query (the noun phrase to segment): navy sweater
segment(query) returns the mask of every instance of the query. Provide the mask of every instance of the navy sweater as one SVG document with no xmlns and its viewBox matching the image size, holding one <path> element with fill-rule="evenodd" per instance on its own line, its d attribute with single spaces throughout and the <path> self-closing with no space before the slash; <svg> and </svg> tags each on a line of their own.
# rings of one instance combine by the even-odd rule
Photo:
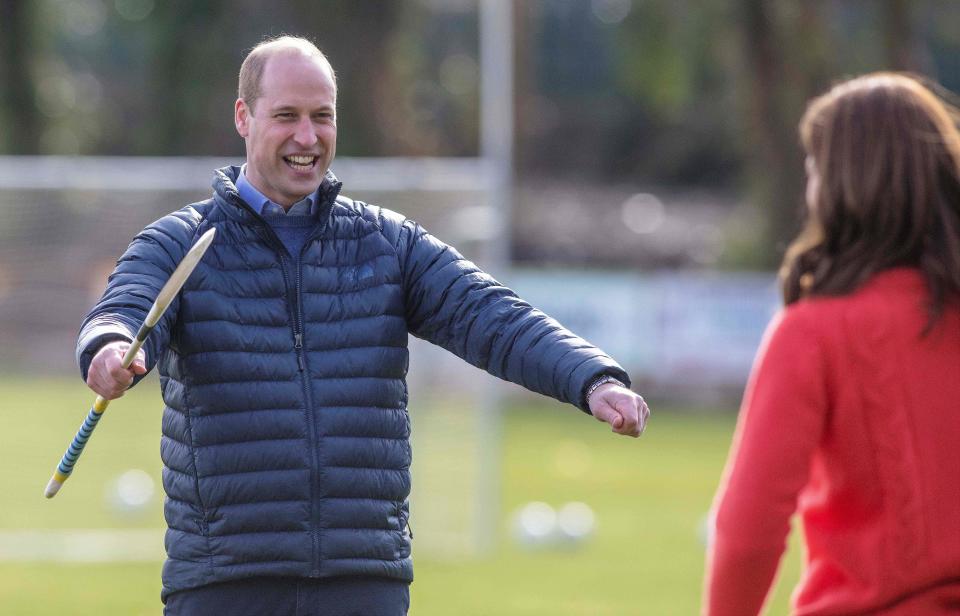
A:
<svg viewBox="0 0 960 616">
<path fill-rule="evenodd" d="M 305 244 L 311 230 L 317 226 L 317 217 L 308 215 L 268 215 L 263 218 L 270 226 L 281 242 L 286 248 L 291 257 L 298 258 L 301 250 Z"/>
</svg>

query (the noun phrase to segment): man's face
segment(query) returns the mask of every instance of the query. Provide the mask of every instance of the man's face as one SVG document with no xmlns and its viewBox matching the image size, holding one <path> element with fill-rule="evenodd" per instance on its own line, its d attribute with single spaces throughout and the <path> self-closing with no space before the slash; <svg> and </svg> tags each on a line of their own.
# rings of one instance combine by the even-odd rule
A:
<svg viewBox="0 0 960 616">
<path fill-rule="evenodd" d="M 336 88 L 328 69 L 322 61 L 294 52 L 279 52 L 267 59 L 261 81 L 261 96 L 255 101 L 253 110 L 240 98 L 235 105 L 235 122 L 238 132 L 246 141 L 247 160 L 246 175 L 251 184 L 272 201 L 288 208 L 318 188 L 335 154 L 336 144 Z"/>
</svg>

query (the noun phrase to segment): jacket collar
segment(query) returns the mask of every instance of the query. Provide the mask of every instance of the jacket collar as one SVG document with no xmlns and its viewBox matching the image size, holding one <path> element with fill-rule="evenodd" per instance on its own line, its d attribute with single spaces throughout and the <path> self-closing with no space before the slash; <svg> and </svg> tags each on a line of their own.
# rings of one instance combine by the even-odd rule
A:
<svg viewBox="0 0 960 616">
<path fill-rule="evenodd" d="M 228 166 L 215 170 L 212 185 L 215 197 L 228 204 L 227 211 L 238 215 L 242 218 L 259 218 L 259 214 L 252 206 L 241 199 L 236 187 L 236 182 L 240 172 L 241 166 Z M 323 225 L 328 218 L 333 204 L 338 196 L 343 185 L 337 178 L 332 171 L 328 169 L 318 191 L 318 219 Z"/>
</svg>

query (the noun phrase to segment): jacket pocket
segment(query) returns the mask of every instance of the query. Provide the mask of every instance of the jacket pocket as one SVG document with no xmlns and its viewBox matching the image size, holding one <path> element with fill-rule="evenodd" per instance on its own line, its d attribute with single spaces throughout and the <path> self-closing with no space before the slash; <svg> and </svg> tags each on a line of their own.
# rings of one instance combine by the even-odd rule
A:
<svg viewBox="0 0 960 616">
<path fill-rule="evenodd" d="M 397 501 L 395 505 L 399 528 L 397 532 L 398 540 L 398 551 L 397 558 L 402 559 L 410 558 L 411 553 L 411 544 L 413 536 L 409 524 L 409 512 L 407 503 Z"/>
<path fill-rule="evenodd" d="M 409 512 L 407 506 L 403 503 L 398 503 L 398 517 L 400 530 L 402 534 L 406 535 L 409 539 L 413 539 L 413 534 L 409 522 Z"/>
</svg>

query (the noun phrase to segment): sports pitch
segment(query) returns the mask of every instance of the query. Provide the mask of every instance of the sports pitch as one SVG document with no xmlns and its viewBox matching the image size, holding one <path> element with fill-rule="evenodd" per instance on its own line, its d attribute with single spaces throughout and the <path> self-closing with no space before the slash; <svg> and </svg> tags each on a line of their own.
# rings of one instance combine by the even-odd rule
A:
<svg viewBox="0 0 960 616">
<path fill-rule="evenodd" d="M 704 556 L 703 525 L 727 452 L 734 421 L 733 412 L 696 413 L 656 406 L 647 433 L 638 441 L 612 435 L 602 425 L 567 407 L 548 402 L 511 407 L 505 411 L 501 442 L 500 517 L 496 542 L 487 556 L 451 558 L 417 552 L 417 536 L 430 530 L 419 526 L 415 500 L 412 515 L 416 580 L 412 587 L 412 615 L 554 616 L 689 615 L 698 613 Z M 159 483 L 159 394 L 155 381 L 149 381 L 112 404 L 70 479 L 54 500 L 42 498 L 45 484 L 94 397 L 78 380 L 10 380 L 0 381 L 0 392 L 8 410 L 0 474 L 5 498 L 0 513 L 0 613 L 14 615 L 83 614 L 151 615 L 161 613 L 159 599 L 163 520 L 159 496 L 134 514 L 117 510 L 110 498 L 113 482 L 126 469 L 144 469 Z M 543 501 L 556 507 L 570 501 L 586 502 L 595 512 L 597 525 L 593 536 L 579 547 L 529 550 L 513 540 L 510 514 L 529 501 Z M 147 541 L 146 554 L 131 562 L 109 562 L 110 551 L 104 552 L 105 562 L 81 562 L 97 559 L 98 539 L 83 533 L 90 529 L 118 529 Z M 795 535 L 768 614 L 787 614 L 789 590 L 798 578 L 798 549 Z M 418 467 L 431 468 L 446 463 L 415 444 L 415 491 Z M 59 551 L 51 536 L 67 541 Z"/>
</svg>

